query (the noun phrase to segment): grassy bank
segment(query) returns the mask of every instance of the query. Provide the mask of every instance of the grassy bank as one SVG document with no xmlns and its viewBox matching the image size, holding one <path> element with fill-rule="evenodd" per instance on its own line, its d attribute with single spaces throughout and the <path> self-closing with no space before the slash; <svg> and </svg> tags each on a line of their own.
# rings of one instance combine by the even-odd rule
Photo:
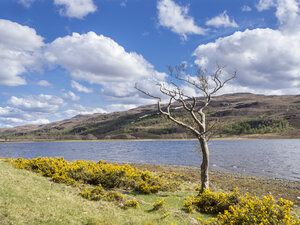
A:
<svg viewBox="0 0 300 225">
<path fill-rule="evenodd" d="M 198 212 L 186 213 L 183 209 L 183 202 L 186 196 L 194 196 L 198 193 L 195 190 L 199 183 L 199 174 L 197 168 L 168 166 L 144 165 L 137 164 L 133 165 L 136 168 L 149 170 L 155 173 L 162 172 L 174 172 L 183 175 L 184 179 L 181 190 L 174 192 L 161 192 L 149 195 L 139 194 L 132 191 L 127 191 L 122 193 L 128 198 L 133 198 L 139 201 L 140 205 L 137 209 L 130 209 L 124 210 L 112 202 L 104 201 L 92 201 L 82 198 L 78 193 L 78 187 L 69 186 L 52 182 L 49 178 L 43 177 L 29 171 L 16 169 L 11 165 L 3 160 L 0 160 L 0 224 L 190 224 L 196 221 L 196 218 L 208 219 L 210 216 Z M 272 194 L 276 199 L 281 197 L 295 202 L 296 206 L 293 211 L 296 215 L 300 216 L 299 206 L 300 202 L 299 196 L 300 184 L 296 182 L 281 181 L 230 174 L 214 171 L 210 174 L 212 190 L 219 191 L 232 191 L 234 187 L 238 187 L 241 192 L 257 193 L 257 195 L 265 195 Z M 152 211 L 152 203 L 165 197 L 167 206 L 165 210 Z"/>
</svg>

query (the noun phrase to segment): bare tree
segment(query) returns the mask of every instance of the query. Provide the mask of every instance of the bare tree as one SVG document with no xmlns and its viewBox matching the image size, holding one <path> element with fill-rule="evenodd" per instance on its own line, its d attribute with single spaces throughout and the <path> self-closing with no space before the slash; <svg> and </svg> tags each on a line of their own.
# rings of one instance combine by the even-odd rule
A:
<svg viewBox="0 0 300 225">
<path fill-rule="evenodd" d="M 217 93 L 228 82 L 236 77 L 236 71 L 228 78 L 222 81 L 222 76 L 225 68 L 218 65 L 215 71 L 211 76 L 207 76 L 207 71 L 198 68 L 195 76 L 191 76 L 186 72 L 185 65 L 183 64 L 174 68 L 170 67 L 168 68 L 173 81 L 168 85 L 160 83 L 158 85 L 161 93 L 169 99 L 168 103 L 166 107 L 161 107 L 161 97 L 155 96 L 148 92 L 139 88 L 136 83 L 135 87 L 137 90 L 150 97 L 158 100 L 158 110 L 160 114 L 165 115 L 168 119 L 192 132 L 192 133 L 199 141 L 202 154 L 201 175 L 201 193 L 205 188 L 209 188 L 209 177 L 208 173 L 209 163 L 209 151 L 207 143 L 215 128 L 215 124 L 208 126 L 205 113 L 204 111 L 210 103 L 213 95 Z M 189 96 L 184 93 L 182 88 L 180 88 L 180 82 L 189 85 L 202 94 L 202 98 L 196 98 L 196 96 Z M 179 109 L 184 109 L 188 114 L 191 120 L 182 119 L 178 118 L 174 115 L 174 111 Z"/>
</svg>

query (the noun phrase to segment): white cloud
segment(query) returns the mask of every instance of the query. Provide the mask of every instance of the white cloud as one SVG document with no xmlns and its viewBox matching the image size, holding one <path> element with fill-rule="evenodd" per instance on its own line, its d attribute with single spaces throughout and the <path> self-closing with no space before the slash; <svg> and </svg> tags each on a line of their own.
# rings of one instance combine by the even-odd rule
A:
<svg viewBox="0 0 300 225">
<path fill-rule="evenodd" d="M 71 91 L 67 91 L 69 92 L 63 94 L 63 98 L 72 100 L 73 101 L 77 101 L 81 98 L 75 94 Z"/>
<path fill-rule="evenodd" d="M 244 12 L 248 12 L 252 11 L 252 8 L 250 6 L 246 5 L 245 5 L 240 9 Z"/>
<path fill-rule="evenodd" d="M 34 96 L 35 95 L 20 97 L 12 96 L 8 101 L 6 107 L 0 107 L 0 127 L 15 126 L 31 124 L 41 124 L 50 123 L 49 119 L 58 118 L 59 116 L 59 110 L 65 105 L 63 99 L 55 96 L 49 95 L 42 94 Z"/>
<path fill-rule="evenodd" d="M 112 105 L 108 105 L 104 108 L 108 111 L 106 112 L 113 112 L 126 111 L 137 107 L 137 105 L 133 104 L 110 104 Z"/>
<path fill-rule="evenodd" d="M 221 27 L 238 27 L 237 23 L 236 23 L 233 18 L 230 22 L 230 19 L 226 11 L 224 11 L 224 12 L 217 16 L 206 21 L 206 25 L 208 26 Z"/>
<path fill-rule="evenodd" d="M 72 108 L 73 109 L 69 109 L 65 111 L 64 110 L 64 114 L 68 117 L 72 117 L 78 115 L 82 115 L 98 113 L 107 113 L 107 111 L 101 108 L 92 108 L 83 106 L 79 104 L 74 104 Z"/>
<path fill-rule="evenodd" d="M 275 0 L 259 0 L 259 1 L 256 5 L 257 10 L 260 11 L 267 10 L 271 8 L 272 7 L 276 6 Z"/>
<path fill-rule="evenodd" d="M 72 36 L 67 36 L 62 38 L 58 38 L 47 47 L 45 54 L 45 56 L 50 63 L 62 66 L 69 71 L 73 79 L 84 81 L 94 84 L 99 84 L 102 86 L 101 93 L 106 96 L 118 97 L 120 99 L 134 96 L 137 92 L 134 88 L 135 83 L 146 84 L 153 88 L 153 83 L 148 83 L 154 80 L 164 80 L 167 74 L 163 73 L 157 72 L 152 65 L 143 58 L 143 56 L 133 52 L 126 52 L 124 48 L 111 39 L 102 35 L 98 35 L 93 32 L 81 35 L 73 32 Z M 77 88 L 77 90 L 85 90 L 74 81 L 71 84 L 73 88 Z"/>
<path fill-rule="evenodd" d="M 35 0 L 19 0 L 18 2 L 24 6 L 24 7 L 29 8 Z"/>
<path fill-rule="evenodd" d="M 280 30 L 290 33 L 295 33 L 300 32 L 300 17 L 299 2 L 296 0 L 278 0 L 277 3 L 276 17 L 278 18 L 280 25 Z"/>
<path fill-rule="evenodd" d="M 247 86 L 260 93 L 264 90 L 272 90 L 287 89 L 285 93 L 289 93 L 287 88 L 297 88 L 295 81 L 300 79 L 300 67 L 299 63 L 300 59 L 300 54 L 298 50 L 300 47 L 300 35 L 286 35 L 277 30 L 265 29 L 255 29 L 253 30 L 247 30 L 243 32 L 237 32 L 230 36 L 217 39 L 214 43 L 210 43 L 198 46 L 194 53 L 197 58 L 196 63 L 211 70 L 214 68 L 217 62 L 222 65 L 227 65 L 231 70 L 238 69 L 238 79 L 235 80 L 242 86 Z"/>
<path fill-rule="evenodd" d="M 59 11 L 62 16 L 64 16 L 72 18 L 77 18 L 81 19 L 90 13 L 94 13 L 97 9 L 97 7 L 94 3 L 93 0 L 54 0 L 54 4 L 62 7 Z"/>
<path fill-rule="evenodd" d="M 75 89 L 80 92 L 88 93 L 92 93 L 93 91 L 93 90 L 88 88 L 73 80 L 71 82 L 71 87 Z"/>
<path fill-rule="evenodd" d="M 32 70 L 38 70 L 40 66 L 40 49 L 43 45 L 43 39 L 41 36 L 37 35 L 35 30 L 27 26 L 23 26 L 17 23 L 8 20 L 0 19 L 0 85 L 14 86 L 25 85 L 26 81 L 22 75 Z"/>
<path fill-rule="evenodd" d="M 214 42 L 198 46 L 194 53 L 197 64 L 207 68 L 211 71 L 215 68 L 216 63 L 228 66 L 227 71 L 238 70 L 238 77 L 234 82 L 236 87 L 242 91 L 246 88 L 252 92 L 267 94 L 299 94 L 300 86 L 300 51 L 300 22 L 298 22 L 300 17 L 299 12 L 299 6 L 296 0 L 279 0 L 272 3 L 276 4 L 276 15 L 280 23 L 277 30 L 269 29 L 270 28 L 247 30 L 243 32 L 236 32 L 232 35 L 218 39 Z"/>
<path fill-rule="evenodd" d="M 45 80 L 41 80 L 36 83 L 40 86 L 49 87 L 53 86 L 52 85 L 52 84 Z"/>
<path fill-rule="evenodd" d="M 47 119 L 39 119 L 31 121 L 30 120 L 30 124 L 36 125 L 47 124 L 51 122 Z"/>
<path fill-rule="evenodd" d="M 169 28 L 175 33 L 181 35 L 183 39 L 187 39 L 187 34 L 201 34 L 201 35 L 205 34 L 205 29 L 202 28 L 196 25 L 194 21 L 194 18 L 188 15 L 188 7 L 182 7 L 176 4 L 174 1 L 170 0 L 159 0 L 157 4 L 158 13 L 159 25 Z"/>
<path fill-rule="evenodd" d="M 51 122 L 47 119 L 43 119 L 29 120 L 25 120 L 18 118 L 6 118 L 0 117 L 0 124 L 3 123 L 11 123 L 19 125 L 29 125 L 27 124 L 34 125 L 40 125 L 49 123 Z M 12 128 L 13 126 L 14 125 L 7 124 L 3 124 L 2 127 L 8 128 Z"/>
<path fill-rule="evenodd" d="M 23 111 L 30 112 L 48 113 L 52 113 L 56 112 L 59 108 L 64 103 L 63 99 L 60 98 L 55 96 L 49 95 L 41 94 L 37 96 L 27 96 L 23 98 L 12 96 L 8 101 L 9 106 Z"/>
</svg>

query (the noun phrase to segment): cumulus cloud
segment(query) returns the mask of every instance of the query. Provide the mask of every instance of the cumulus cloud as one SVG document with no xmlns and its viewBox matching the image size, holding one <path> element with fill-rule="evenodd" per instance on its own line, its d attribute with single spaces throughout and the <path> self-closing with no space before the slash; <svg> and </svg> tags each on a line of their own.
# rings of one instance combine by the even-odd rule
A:
<svg viewBox="0 0 300 225">
<path fill-rule="evenodd" d="M 45 80 L 41 80 L 36 83 L 40 86 L 49 87 L 53 86 L 52 85 L 52 84 Z"/>
<path fill-rule="evenodd" d="M 81 98 L 75 94 L 71 91 L 67 91 L 69 92 L 63 94 L 63 98 L 72 100 L 73 101 L 77 101 Z"/>
<path fill-rule="evenodd" d="M 92 31 L 88 33 L 84 34 L 73 33 L 72 36 L 67 36 L 62 38 L 58 38 L 50 44 L 48 46 L 45 52 L 45 56 L 49 63 L 62 66 L 68 70 L 74 80 L 89 82 L 91 84 L 99 84 L 102 86 L 101 93 L 106 96 L 119 97 L 119 99 L 132 96 L 137 92 L 134 88 L 134 84 L 137 82 L 144 84 L 151 82 L 151 80 L 164 80 L 166 74 L 156 71 L 153 66 L 140 55 L 134 52 L 126 52 L 125 49 L 113 40 L 102 35 L 98 35 Z M 86 90 L 75 81 L 71 82 L 72 87 L 82 91 Z M 149 84 L 153 89 L 153 83 Z"/>
<path fill-rule="evenodd" d="M 23 111 L 30 112 L 51 113 L 55 112 L 58 110 L 59 106 L 63 104 L 64 103 L 63 99 L 60 98 L 55 96 L 49 95 L 41 94 L 37 96 L 27 96 L 23 98 L 21 98 L 13 96 L 8 100 L 8 104 L 12 107 Z"/>
<path fill-rule="evenodd" d="M 97 7 L 94 3 L 93 0 L 54 0 L 54 4 L 61 7 L 59 11 L 62 16 L 64 16 L 72 18 L 77 18 L 81 19 L 90 13 L 94 13 L 97 9 Z"/>
<path fill-rule="evenodd" d="M 300 84 L 299 85 L 300 73 L 300 51 L 300 24 L 293 23 L 299 19 L 299 8 L 295 9 L 297 2 L 292 0 L 280 1 L 277 2 L 277 8 L 276 15 L 280 23 L 278 30 L 268 29 L 260 29 L 246 30 L 243 32 L 236 32 L 232 35 L 222 38 L 220 38 L 213 42 L 207 44 L 199 45 L 193 55 L 197 57 L 195 63 L 212 71 L 217 63 L 228 66 L 227 71 L 238 69 L 238 79 L 235 80 L 237 86 L 241 87 L 246 87 L 253 92 L 268 93 L 272 90 L 278 94 L 299 94 Z M 290 29 L 290 24 L 293 24 L 293 29 Z"/>
<path fill-rule="evenodd" d="M 75 89 L 80 92 L 88 93 L 92 93 L 93 91 L 93 90 L 88 88 L 73 80 L 71 82 L 71 87 Z"/>
<path fill-rule="evenodd" d="M 207 26 L 222 27 L 238 27 L 237 23 L 233 20 L 235 19 L 230 20 L 229 15 L 228 17 L 227 11 L 224 11 L 224 12 L 217 16 L 212 18 L 205 22 Z"/>
<path fill-rule="evenodd" d="M 201 28 L 201 27 L 196 25 L 194 21 L 194 18 L 188 15 L 189 8 L 188 7 L 184 7 L 177 5 L 174 1 L 170 0 L 159 0 L 157 4 L 158 13 L 159 25 L 162 26 L 169 28 L 173 32 L 178 34 L 182 36 L 183 40 L 187 38 L 187 34 L 201 34 L 201 35 L 205 34 L 205 29 Z"/>
<path fill-rule="evenodd" d="M 278 0 L 277 2 L 277 6 L 276 15 L 279 21 L 280 25 L 280 30 L 287 33 L 299 33 L 300 31 L 300 15 L 299 2 L 296 0 Z"/>
<path fill-rule="evenodd" d="M 0 107 L 0 126 L 3 127 L 12 126 L 16 126 L 30 124 L 42 124 L 49 123 L 49 118 L 58 117 L 60 108 L 64 106 L 64 100 L 56 96 L 41 94 L 39 95 L 32 95 L 21 97 L 11 96 L 7 102 L 7 106 L 3 107 Z"/>
<path fill-rule="evenodd" d="M 0 81 L 0 85 L 15 86 L 22 85 L 26 85 L 26 80 L 22 75 L 32 70 L 38 70 L 40 65 L 40 48 L 44 45 L 42 36 L 37 35 L 35 30 L 27 26 L 24 26 L 14 22 L 8 20 L 0 19 Z"/>
</svg>

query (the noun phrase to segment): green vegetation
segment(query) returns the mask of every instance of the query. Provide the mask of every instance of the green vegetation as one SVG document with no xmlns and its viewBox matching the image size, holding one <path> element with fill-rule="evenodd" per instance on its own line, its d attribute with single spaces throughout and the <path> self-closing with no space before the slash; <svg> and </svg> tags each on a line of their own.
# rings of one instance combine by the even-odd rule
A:
<svg viewBox="0 0 300 225">
<path fill-rule="evenodd" d="M 216 186 L 211 187 L 217 191 L 215 192 L 208 190 L 200 194 L 196 184 L 193 179 L 198 180 L 195 176 L 192 169 L 187 170 L 180 167 L 160 167 L 166 172 L 162 173 L 158 165 L 155 172 L 141 170 L 128 165 L 111 164 L 103 161 L 96 163 L 81 161 L 68 162 L 60 158 L 55 159 L 39 158 L 30 160 L 20 159 L 7 161 L 24 170 L 18 170 L 0 159 L 0 201 L 1 205 L 0 216 L 0 224 L 193 224 L 243 224 L 274 224 L 295 225 L 300 223 L 293 218 L 290 209 L 293 203 L 283 199 L 275 200 L 272 196 L 260 198 L 249 195 L 240 194 L 237 190 L 233 192 L 224 192 Z M 159 192 L 153 193 L 146 193 L 127 184 L 134 175 L 137 183 L 142 178 L 150 188 L 157 185 L 157 178 L 166 187 L 180 180 L 181 185 L 179 190 L 178 185 L 170 189 L 160 188 Z M 251 182 L 258 183 L 259 187 L 256 191 L 264 190 L 265 186 L 257 180 L 249 179 L 243 179 L 237 182 L 223 174 L 222 179 L 218 178 L 218 174 L 211 174 L 212 180 L 227 181 L 243 188 L 248 181 L 247 187 L 252 187 Z M 278 194 L 284 195 L 293 191 L 284 187 L 277 187 Z M 120 180 L 115 178 L 116 173 L 124 182 L 120 186 Z M 33 171 L 44 176 L 37 176 L 27 170 Z M 273 191 L 268 183 L 268 191 Z M 294 211 L 298 216 L 300 216 L 299 211 Z M 91 185 L 91 177 L 95 179 Z M 93 177 L 91 173 L 95 173 Z"/>
<path fill-rule="evenodd" d="M 197 220 L 205 224 L 232 225 L 251 224 L 268 225 L 272 224 L 293 225 L 300 225 L 300 220 L 295 220 L 291 214 L 290 209 L 293 204 L 292 202 L 281 198 L 276 202 L 271 194 L 269 197 L 265 196 L 261 199 L 247 194 L 243 197 L 235 188 L 235 191 L 231 193 L 215 193 L 207 189 L 194 198 L 190 198 L 183 203 L 189 212 L 193 211 L 194 207 L 198 211 L 205 213 L 217 214 L 217 217 L 207 221 L 201 219 Z"/>
<path fill-rule="evenodd" d="M 239 196 L 239 204 L 233 205 L 229 207 L 229 210 L 227 210 L 222 214 L 218 214 L 218 222 L 221 224 L 231 224 L 235 225 L 244 224 L 265 224 L 288 225 L 300 225 L 300 220 L 294 220 L 290 213 L 290 208 L 293 204 L 292 202 L 287 200 L 281 199 L 276 202 L 272 196 L 266 197 L 265 195 L 262 200 L 256 197 L 247 195 L 245 196 Z"/>
<path fill-rule="evenodd" d="M 274 133 L 278 133 L 291 129 L 291 128 L 287 120 L 283 119 L 284 118 L 272 119 L 254 118 L 252 119 L 246 119 L 234 122 L 227 125 L 222 129 L 221 134 L 235 135 L 248 134 L 259 134 Z"/>
<path fill-rule="evenodd" d="M 122 225 L 126 224 L 147 225 L 154 224 L 159 225 L 172 224 L 189 225 L 190 221 L 200 217 L 205 219 L 211 217 L 197 213 L 190 215 L 181 212 L 184 198 L 189 194 L 195 193 L 191 191 L 164 192 L 148 195 L 129 190 L 118 189 L 118 192 L 122 192 L 126 201 L 122 202 L 110 201 L 102 197 L 98 200 L 89 200 L 80 196 L 81 186 L 68 185 L 61 183 L 52 182 L 48 177 L 40 176 L 27 170 L 21 170 L 14 168 L 9 164 L 0 159 L 0 224 L 12 224 L 17 225 L 30 224 L 50 224 L 57 225 L 81 224 Z M 168 206 L 168 212 L 157 211 L 152 211 L 152 203 L 164 197 Z M 91 190 L 95 186 L 91 185 L 86 188 Z M 109 189 L 105 189 L 105 192 L 110 193 Z M 167 216 L 163 214 L 169 213 Z"/>
<path fill-rule="evenodd" d="M 40 174 L 47 177 L 51 177 L 54 182 L 71 184 L 77 186 L 81 184 L 94 185 L 97 186 L 89 190 L 87 189 L 81 194 L 92 200 L 100 199 L 104 192 L 103 188 L 121 188 L 127 190 L 131 190 L 145 194 L 156 193 L 161 190 L 164 191 L 176 191 L 179 185 L 174 176 L 173 179 L 167 178 L 164 174 L 154 175 L 148 171 L 142 171 L 134 168 L 127 164 L 125 165 L 111 164 L 101 160 L 97 162 L 80 160 L 76 160 L 72 162 L 68 162 L 62 158 L 44 158 L 38 157 L 38 158 L 26 160 L 22 158 L 15 159 L 9 159 L 7 160 L 17 168 L 29 170 Z M 115 197 L 111 196 L 111 198 L 117 198 Z M 107 198 L 110 198 L 108 194 Z"/>
<path fill-rule="evenodd" d="M 130 207 L 134 208 L 138 208 L 139 206 L 139 202 L 133 199 L 129 199 L 131 200 L 126 200 L 124 203 L 123 208 L 126 209 L 130 208 Z"/>
<path fill-rule="evenodd" d="M 202 192 L 202 193 L 197 196 L 193 198 L 188 198 L 184 203 L 184 205 L 190 213 L 193 209 L 195 209 L 203 213 L 208 213 L 213 214 L 224 213 L 225 210 L 229 210 L 229 207 L 234 205 L 238 203 L 239 194 L 236 188 L 235 191 L 231 193 L 221 193 L 211 192 L 210 190 L 206 189 Z"/>
<path fill-rule="evenodd" d="M 164 199 L 160 199 L 162 200 L 157 200 L 157 201 L 153 203 L 153 208 L 154 212 L 156 210 L 164 209 L 166 206 L 166 200 Z"/>
</svg>

